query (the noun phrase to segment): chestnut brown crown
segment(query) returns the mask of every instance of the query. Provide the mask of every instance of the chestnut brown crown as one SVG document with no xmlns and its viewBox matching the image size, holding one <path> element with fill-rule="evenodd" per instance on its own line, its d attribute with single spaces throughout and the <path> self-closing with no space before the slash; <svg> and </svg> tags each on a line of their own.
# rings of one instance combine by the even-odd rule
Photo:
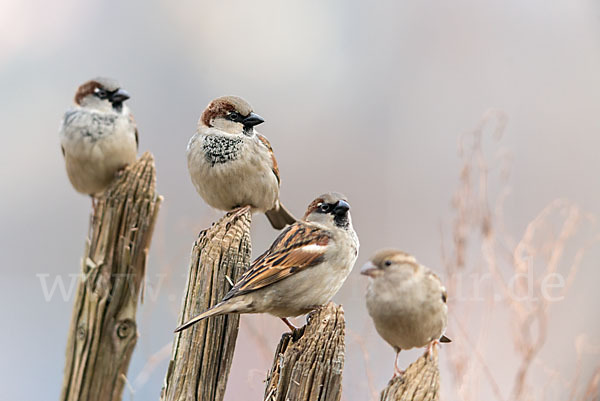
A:
<svg viewBox="0 0 600 401">
<path fill-rule="evenodd" d="M 120 88 L 119 83 L 115 80 L 110 78 L 102 77 L 98 77 L 93 79 L 86 82 L 78 87 L 74 99 L 75 104 L 81 105 L 84 98 L 95 93 L 99 90 L 104 91 L 108 93 L 113 93 L 117 92 Z"/>
<path fill-rule="evenodd" d="M 241 117 L 248 117 L 253 111 L 249 103 L 240 97 L 234 96 L 224 96 L 213 100 L 207 107 L 202 114 L 200 122 L 206 126 L 212 126 L 212 120 L 219 117 L 226 118 L 230 113 L 234 112 L 238 113 Z"/>
</svg>

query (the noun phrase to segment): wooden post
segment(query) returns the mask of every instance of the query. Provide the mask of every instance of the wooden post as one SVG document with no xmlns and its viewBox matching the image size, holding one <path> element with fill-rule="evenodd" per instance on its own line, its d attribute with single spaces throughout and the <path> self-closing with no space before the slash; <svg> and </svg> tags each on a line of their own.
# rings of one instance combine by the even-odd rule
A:
<svg viewBox="0 0 600 401">
<path fill-rule="evenodd" d="M 176 401 L 184 400 L 205 401 L 219 401 L 223 400 L 238 331 L 239 314 L 230 314 L 206 319 L 175 335 L 172 358 L 169 365 L 161 395 L 161 400 Z M 235 282 L 249 265 L 251 254 L 250 228 L 251 214 L 249 207 L 245 207 L 229 213 L 207 230 L 201 232 L 192 249 L 188 281 L 178 322 L 181 324 L 219 302 L 232 286 L 230 282 Z"/>
<path fill-rule="evenodd" d="M 433 346 L 432 356 L 427 355 L 423 355 L 408 367 L 403 376 L 392 379 L 386 388 L 381 393 L 380 401 L 431 401 L 439 399 L 439 382 L 438 351 L 437 346 Z"/>
<path fill-rule="evenodd" d="M 265 401 L 340 401 L 345 348 L 345 321 L 342 307 L 331 302 L 325 306 L 309 315 L 307 325 L 291 333 L 284 333 L 276 351 L 273 364 L 267 379 L 267 384 L 264 397 Z"/>
<path fill-rule="evenodd" d="M 136 318 L 137 304 L 145 272 L 146 260 L 154 226 L 162 198 L 155 193 L 155 174 L 154 159 L 150 153 L 145 153 L 136 163 L 128 167 L 110 186 L 97 203 L 82 264 L 82 275 L 78 287 L 68 337 L 61 401 L 79 401 L 96 400 L 117 401 L 121 399 L 129 362 L 138 337 Z"/>
</svg>

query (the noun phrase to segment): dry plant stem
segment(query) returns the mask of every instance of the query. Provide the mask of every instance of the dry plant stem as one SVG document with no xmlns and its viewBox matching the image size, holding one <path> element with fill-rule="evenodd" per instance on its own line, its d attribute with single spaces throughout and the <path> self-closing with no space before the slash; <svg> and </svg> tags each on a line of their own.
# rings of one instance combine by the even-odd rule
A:
<svg viewBox="0 0 600 401">
<path fill-rule="evenodd" d="M 154 160 L 151 154 L 145 153 L 136 163 L 130 166 L 115 180 L 96 204 L 82 265 L 82 276 L 78 285 L 66 350 L 66 362 L 61 397 L 62 401 L 87 400 L 103 400 L 112 401 L 121 400 L 129 362 L 138 337 L 136 321 L 136 311 L 141 287 L 144 280 L 146 260 L 154 226 L 162 198 L 155 193 L 155 173 Z"/>
<path fill-rule="evenodd" d="M 444 252 L 448 278 L 446 282 L 449 294 L 460 294 L 459 279 L 467 274 L 490 278 L 487 284 L 472 290 L 472 299 L 486 301 L 482 303 L 453 301 L 453 295 L 449 297 L 449 333 L 458 329 L 459 335 L 453 337 L 458 340 L 447 350 L 458 395 L 463 400 L 481 399 L 478 385 L 482 377 L 486 378 L 496 399 L 525 400 L 546 399 L 538 395 L 554 389 L 535 385 L 532 377 L 543 372 L 548 383 L 556 384 L 560 375 L 540 358 L 540 351 L 553 334 L 548 329 L 548 321 L 553 300 L 542 291 L 544 279 L 554 274 L 567 275 L 562 291 L 553 293 L 559 299 L 566 296 L 580 267 L 585 251 L 598 240 L 595 236 L 573 250 L 582 225 L 593 223 L 594 218 L 568 200 L 557 199 L 544 208 L 528 225 L 521 239 L 517 241 L 506 230 L 503 220 L 504 203 L 510 191 L 508 183 L 508 159 L 496 150 L 491 165 L 483 146 L 484 134 L 490 130 L 484 127 L 492 121 L 496 122 L 495 136 L 499 139 L 506 124 L 506 119 L 501 112 L 489 111 L 477 129 L 466 135 L 461 143 L 460 154 L 463 161 L 459 187 L 454 199 L 455 210 L 453 254 Z M 485 359 L 484 347 L 489 346 L 492 337 L 490 319 L 494 312 L 504 307 L 510 313 L 514 347 L 518 362 L 512 387 L 499 385 L 494 371 Z M 578 380 L 581 373 L 578 369 L 574 372 L 575 378 L 571 383 L 571 400 L 579 393 Z M 482 316 L 478 320 L 467 316 Z M 499 191 L 492 190 L 500 183 Z"/>
<path fill-rule="evenodd" d="M 239 314 L 229 314 L 224 316 L 210 317 L 175 335 L 172 354 L 161 395 L 161 400 L 187 400 L 210 401 L 223 399 L 233 356 L 238 330 Z M 207 230 L 201 232 L 192 249 L 188 281 L 184 295 L 182 308 L 178 321 L 181 324 L 219 302 L 231 287 L 228 278 L 235 282 L 250 263 L 251 251 L 250 231 L 251 213 L 249 208 L 245 207 L 229 213 Z"/>
<path fill-rule="evenodd" d="M 268 375 L 265 396 L 265 401 L 338 401 L 341 397 L 341 388 L 345 349 L 345 321 L 342 307 L 331 302 L 325 306 L 313 312 L 309 316 L 307 325 L 283 335 L 275 353 L 273 365 Z"/>
<path fill-rule="evenodd" d="M 438 347 L 434 346 L 430 355 L 424 354 L 407 368 L 402 376 L 393 378 L 382 392 L 380 397 L 380 401 L 414 401 L 439 400 L 439 380 L 438 357 Z"/>
</svg>

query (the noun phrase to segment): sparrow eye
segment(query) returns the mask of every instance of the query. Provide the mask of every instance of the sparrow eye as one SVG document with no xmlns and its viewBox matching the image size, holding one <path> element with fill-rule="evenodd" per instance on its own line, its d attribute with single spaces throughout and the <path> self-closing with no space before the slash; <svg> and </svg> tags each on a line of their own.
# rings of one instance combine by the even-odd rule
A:
<svg viewBox="0 0 600 401">
<path fill-rule="evenodd" d="M 320 211 L 325 213 L 329 212 L 330 208 L 330 205 L 326 203 L 321 203 L 319 207 Z"/>
<path fill-rule="evenodd" d="M 97 88 L 94 90 L 94 94 L 101 99 L 106 99 L 107 97 L 107 91 L 103 89 L 99 88 Z"/>
<path fill-rule="evenodd" d="M 386 260 L 384 263 L 385 266 L 391 266 L 392 262 L 390 260 Z"/>
<path fill-rule="evenodd" d="M 235 112 L 232 112 L 227 115 L 227 119 L 232 120 L 230 121 L 238 122 L 242 121 L 243 118 L 242 117 L 239 113 Z"/>
</svg>

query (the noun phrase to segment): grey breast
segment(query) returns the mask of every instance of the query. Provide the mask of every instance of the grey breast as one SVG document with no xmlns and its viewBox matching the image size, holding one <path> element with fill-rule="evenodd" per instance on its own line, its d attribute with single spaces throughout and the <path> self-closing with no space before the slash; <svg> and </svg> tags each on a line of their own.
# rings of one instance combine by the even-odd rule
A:
<svg viewBox="0 0 600 401">
<path fill-rule="evenodd" d="M 65 114 L 64 125 L 67 132 L 77 131 L 80 136 L 89 137 L 92 142 L 98 140 L 103 136 L 112 133 L 114 129 L 116 120 L 119 117 L 115 114 L 109 114 L 91 113 L 80 110 L 73 111 L 70 111 Z"/>
</svg>

